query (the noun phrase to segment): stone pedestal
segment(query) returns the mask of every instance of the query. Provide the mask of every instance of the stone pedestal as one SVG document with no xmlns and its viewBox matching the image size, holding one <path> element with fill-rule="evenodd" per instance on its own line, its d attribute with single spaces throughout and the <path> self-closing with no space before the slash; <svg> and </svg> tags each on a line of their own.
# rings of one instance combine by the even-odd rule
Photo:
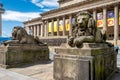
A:
<svg viewBox="0 0 120 80">
<path fill-rule="evenodd" d="M 113 47 L 109 47 L 107 44 L 97 43 L 83 43 L 83 47 L 81 48 L 56 48 L 56 53 L 54 61 L 54 79 L 57 80 L 105 80 L 109 78 L 115 70 L 116 68 L 116 55 L 118 55 L 114 52 L 114 48 Z"/>
<path fill-rule="evenodd" d="M 32 62 L 41 61 L 49 60 L 49 50 L 47 46 L 45 45 L 41 45 L 41 46 L 34 44 L 10 44 L 12 45 L 4 46 L 0 46 L 0 66 L 6 68 L 10 67 L 14 67 L 20 65 Z"/>
</svg>

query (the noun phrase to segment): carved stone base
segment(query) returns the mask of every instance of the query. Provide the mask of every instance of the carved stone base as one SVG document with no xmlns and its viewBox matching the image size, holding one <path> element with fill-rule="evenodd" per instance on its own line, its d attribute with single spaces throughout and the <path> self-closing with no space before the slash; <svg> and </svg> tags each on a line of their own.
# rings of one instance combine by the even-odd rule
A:
<svg viewBox="0 0 120 80">
<path fill-rule="evenodd" d="M 2 46 L 0 46 L 0 66 L 6 68 L 13 67 L 24 64 L 38 61 L 44 61 L 49 60 L 49 50 L 47 46 L 45 45 L 41 45 L 41 46 L 34 44 L 14 44 L 16 45 L 12 44 L 14 45 Z"/>
<path fill-rule="evenodd" d="M 118 55 L 114 52 L 114 48 L 112 47 L 108 47 L 107 44 L 91 43 L 84 43 L 83 46 L 83 48 L 56 48 L 56 52 L 57 54 L 55 55 L 54 64 L 54 79 L 57 80 L 104 80 L 108 79 L 115 70 L 116 68 L 116 55 Z"/>
</svg>

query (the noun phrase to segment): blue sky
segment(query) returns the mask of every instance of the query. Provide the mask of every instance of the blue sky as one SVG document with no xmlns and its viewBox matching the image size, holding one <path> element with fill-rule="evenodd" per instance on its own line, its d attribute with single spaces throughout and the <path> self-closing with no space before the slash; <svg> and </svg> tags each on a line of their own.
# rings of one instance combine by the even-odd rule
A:
<svg viewBox="0 0 120 80">
<path fill-rule="evenodd" d="M 2 16 L 2 20 L 3 18 L 2 23 L 2 36 L 7 36 L 7 37 L 11 36 L 11 32 L 13 27 L 16 26 L 22 26 L 23 28 L 23 23 L 21 23 L 27 20 L 31 20 L 30 19 L 38 17 L 40 13 L 48 11 L 54 9 L 59 7 L 57 6 L 59 6 L 57 2 L 59 0 L 0 0 L 0 4 L 1 2 L 4 6 L 3 7 L 5 10 L 5 12 Z"/>
</svg>

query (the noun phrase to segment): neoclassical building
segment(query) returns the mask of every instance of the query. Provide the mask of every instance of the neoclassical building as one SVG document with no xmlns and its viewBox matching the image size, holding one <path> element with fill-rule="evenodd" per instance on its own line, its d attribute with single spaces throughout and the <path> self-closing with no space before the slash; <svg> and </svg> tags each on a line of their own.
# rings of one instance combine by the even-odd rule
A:
<svg viewBox="0 0 120 80">
<path fill-rule="evenodd" d="M 59 6 L 59 8 L 57 9 L 51 10 L 47 12 L 40 14 L 41 17 L 40 17 L 27 21 L 24 22 L 24 26 L 27 31 L 29 31 L 29 29 L 32 29 L 33 33 L 34 36 L 38 36 L 41 39 L 43 39 L 43 41 L 50 42 L 54 43 L 54 45 L 58 45 L 59 42 L 60 43 L 66 43 L 67 41 L 68 36 L 71 36 L 72 34 L 72 25 L 74 22 L 75 15 L 79 12 L 85 10 L 89 11 L 93 16 L 93 17 L 96 21 L 97 27 L 101 29 L 105 29 L 107 32 L 107 37 L 108 41 L 112 41 L 115 45 L 120 43 L 119 41 L 120 37 L 120 27 L 119 29 L 120 21 L 120 4 L 120 0 L 58 0 Z M 56 42 L 57 44 L 55 44 Z"/>
</svg>

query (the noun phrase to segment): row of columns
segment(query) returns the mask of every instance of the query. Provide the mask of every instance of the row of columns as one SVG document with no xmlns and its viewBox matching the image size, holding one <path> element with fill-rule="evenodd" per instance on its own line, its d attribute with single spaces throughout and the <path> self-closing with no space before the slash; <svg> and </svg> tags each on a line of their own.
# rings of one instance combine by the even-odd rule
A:
<svg viewBox="0 0 120 80">
<path fill-rule="evenodd" d="M 29 35 L 29 30 L 31 29 L 33 37 L 34 36 L 39 36 L 43 37 L 43 32 L 44 34 L 43 30 L 44 28 L 42 24 L 37 24 L 39 25 L 35 25 L 29 26 L 28 33 Z"/>
<path fill-rule="evenodd" d="M 114 16 L 115 19 L 114 20 L 115 24 L 114 22 L 114 40 L 118 40 L 118 32 L 119 28 L 118 30 L 119 26 L 118 28 L 119 24 L 118 26 L 119 22 L 119 18 L 118 20 L 119 16 L 118 18 L 119 13 L 118 15 L 119 10 L 118 12 L 119 9 L 117 3 L 114 7 L 115 18 Z M 103 29 L 107 31 L 107 8 L 105 5 L 103 8 Z M 70 25 L 69 36 L 73 35 L 72 34 L 72 15 L 70 15 L 69 18 L 69 23 Z M 66 34 L 65 20 L 65 16 L 63 16 L 63 36 L 67 35 Z M 52 25 L 51 30 L 51 36 L 54 36 L 54 19 L 52 19 L 51 22 L 51 27 Z M 93 9 L 93 17 L 97 22 L 97 10 L 95 9 Z M 59 36 L 59 27 L 57 27 L 57 36 Z M 59 26 L 59 18 L 57 18 L 57 26 Z M 48 30 L 46 30 L 46 36 L 48 36 Z M 48 29 L 48 23 L 49 23 L 46 19 L 47 23 L 47 26 L 46 26 Z"/>
<path fill-rule="evenodd" d="M 119 8 L 118 4 L 115 4 L 114 9 L 114 45 L 117 45 L 117 41 L 119 38 Z M 107 24 L 107 7 L 105 5 L 103 8 L 103 29 L 107 31 L 107 27 L 108 29 Z M 95 8 L 93 11 L 93 17 L 96 21 L 97 19 L 97 10 Z"/>
<path fill-rule="evenodd" d="M 114 42 L 115 40 L 114 44 L 118 44 L 117 43 L 119 33 L 118 29 L 119 31 L 118 27 L 119 29 L 119 16 L 118 18 L 119 12 L 119 8 L 117 3 L 114 7 L 114 16 L 115 14 L 114 21 Z M 103 6 L 103 29 L 107 31 L 107 27 L 108 29 L 107 24 L 107 6 Z M 70 23 L 69 36 L 73 35 L 72 34 L 72 15 L 69 15 L 69 25 Z M 65 20 L 65 16 L 64 15 L 62 21 L 63 19 L 63 36 L 67 35 L 66 34 Z M 51 22 L 52 22 L 51 25 L 52 26 L 51 29 L 51 36 L 54 36 L 54 19 L 52 19 Z M 96 22 L 97 20 L 97 9 L 93 9 L 93 17 L 95 20 Z M 57 27 L 57 36 L 59 36 L 59 27 Z M 60 21 L 58 17 L 57 19 L 57 26 L 59 26 L 59 21 Z M 48 23 L 49 23 L 46 19 L 47 23 L 47 26 L 46 26 L 48 29 Z M 45 32 L 47 33 L 46 36 L 48 36 L 48 30 Z"/>
<path fill-rule="evenodd" d="M 44 24 L 45 30 L 45 37 L 49 36 L 48 35 L 48 30 L 49 24 L 49 20 L 45 20 L 43 24 Z M 66 19 L 64 15 L 62 19 L 63 23 L 63 29 L 62 36 L 65 36 L 66 34 L 66 28 L 65 21 Z M 72 34 L 72 15 L 70 15 L 69 18 L 69 25 L 70 23 L 69 30 L 69 36 L 73 35 Z M 52 19 L 51 22 L 51 36 L 54 36 L 54 19 Z M 56 24 L 57 28 L 57 36 L 60 36 L 59 23 L 60 19 L 58 17 L 56 20 L 57 22 L 57 26 Z"/>
<path fill-rule="evenodd" d="M 43 24 L 39 25 L 32 26 L 34 31 L 33 34 L 34 32 L 34 36 L 38 35 L 37 36 L 45 37 L 50 36 L 47 34 L 49 34 L 48 30 L 49 24 L 49 20 L 45 20 L 44 22 L 43 20 Z M 116 46 L 119 35 L 119 15 L 118 17 L 119 13 L 119 8 L 117 3 L 114 7 L 114 40 L 115 42 L 114 43 Z M 103 8 L 103 29 L 107 31 L 107 8 L 105 5 Z M 72 34 L 72 17 L 73 19 L 72 15 L 69 15 L 69 22 L 70 26 L 69 31 L 69 36 L 73 35 Z M 66 19 L 64 15 L 62 18 L 63 22 L 63 30 L 62 35 L 65 36 L 66 34 L 65 19 Z M 54 19 L 51 19 L 51 36 L 55 36 L 54 33 Z M 59 27 L 59 24 L 60 18 L 58 18 L 56 19 L 57 23 L 57 36 L 60 36 L 60 31 L 58 25 Z M 93 17 L 97 22 L 97 9 L 93 9 Z"/>
</svg>

